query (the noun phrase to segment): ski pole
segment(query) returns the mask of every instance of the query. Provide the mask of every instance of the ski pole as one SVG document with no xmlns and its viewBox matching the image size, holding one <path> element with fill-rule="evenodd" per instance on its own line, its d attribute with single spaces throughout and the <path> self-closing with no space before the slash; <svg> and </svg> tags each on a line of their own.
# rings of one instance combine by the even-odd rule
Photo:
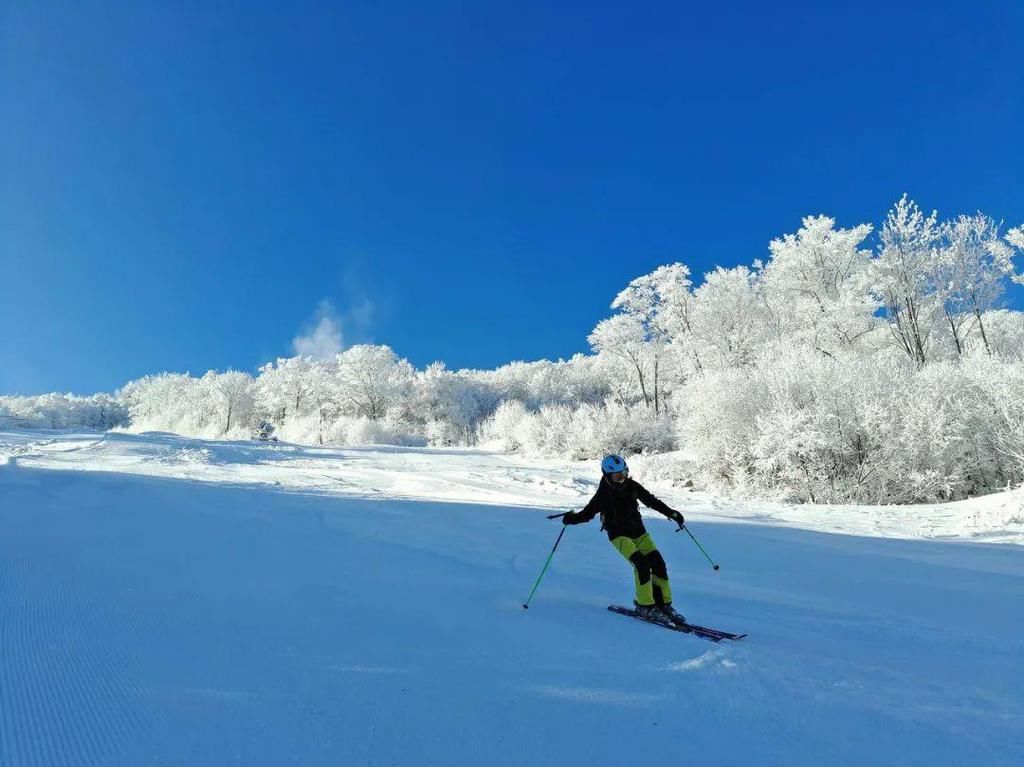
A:
<svg viewBox="0 0 1024 767">
<path fill-rule="evenodd" d="M 715 563 L 708 554 L 700 543 L 685 524 L 681 524 L 676 532 L 685 530 L 690 537 L 697 546 L 708 561 L 712 565 L 714 570 L 717 571 L 720 569 L 718 564 Z"/>
<path fill-rule="evenodd" d="M 541 581 L 565 532 L 566 528 L 564 525 L 557 538 L 553 548 L 546 561 L 533 587 L 527 600 L 523 604 L 523 609 L 528 609 L 529 604 Z M 553 518 L 565 515 L 556 515 L 548 518 Z"/>
</svg>

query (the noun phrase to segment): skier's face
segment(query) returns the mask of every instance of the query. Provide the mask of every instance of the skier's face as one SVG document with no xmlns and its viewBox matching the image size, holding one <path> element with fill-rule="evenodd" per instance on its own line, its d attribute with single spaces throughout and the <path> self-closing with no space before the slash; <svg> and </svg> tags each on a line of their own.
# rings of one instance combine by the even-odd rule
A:
<svg viewBox="0 0 1024 767">
<path fill-rule="evenodd" d="M 619 484 L 624 483 L 628 476 L 628 471 L 622 471 L 618 472 L 610 473 L 607 475 L 609 480 L 615 484 Z"/>
</svg>

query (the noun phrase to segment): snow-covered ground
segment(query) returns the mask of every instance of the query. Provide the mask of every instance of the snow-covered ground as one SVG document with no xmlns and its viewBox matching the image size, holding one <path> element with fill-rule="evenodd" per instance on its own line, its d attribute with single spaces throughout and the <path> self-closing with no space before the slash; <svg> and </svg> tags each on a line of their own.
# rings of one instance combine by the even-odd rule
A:
<svg viewBox="0 0 1024 767">
<path fill-rule="evenodd" d="M 410 448 L 383 446 L 360 448 L 323 448 L 277 443 L 237 442 L 190 439 L 171 434 L 77 433 L 24 430 L 0 432 L 0 465 L 13 457 L 20 467 L 115 472 L 243 486 L 262 487 L 363 498 L 384 498 L 562 509 L 579 508 L 596 489 L 595 463 L 536 459 L 479 449 Z M 692 519 L 774 524 L 818 531 L 881 537 L 957 539 L 1024 544 L 1024 492 L 1017 490 L 957 503 L 904 506 L 836 506 L 732 501 L 709 494 L 683 490 L 646 479 L 642 458 L 635 463 L 633 475 Z"/>
<path fill-rule="evenodd" d="M 687 538 L 655 518 L 649 525 L 669 564 L 679 608 L 697 622 L 751 633 L 742 643 L 716 645 L 609 614 L 605 605 L 630 600 L 631 575 L 595 524 L 569 529 L 529 612 L 520 608 L 561 527 L 542 512 L 579 507 L 594 489 L 594 467 L 477 451 L 379 448 L 344 450 L 186 440 L 172 435 L 0 433 L 0 765 L 598 765 L 695 763 L 781 765 L 1020 765 L 1024 759 L 1024 547 L 970 541 L 1024 542 L 1020 498 L 1011 493 L 964 503 L 926 507 L 808 507 L 739 503 L 650 485 L 683 513 L 723 568 L 713 573 Z"/>
</svg>

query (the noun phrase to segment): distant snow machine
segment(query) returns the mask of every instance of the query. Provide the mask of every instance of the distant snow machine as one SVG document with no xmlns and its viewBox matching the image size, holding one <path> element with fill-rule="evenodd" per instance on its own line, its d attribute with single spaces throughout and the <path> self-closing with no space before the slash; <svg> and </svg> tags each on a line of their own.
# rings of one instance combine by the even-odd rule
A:
<svg viewBox="0 0 1024 767">
<path fill-rule="evenodd" d="M 261 420 L 257 425 L 251 436 L 253 440 L 266 442 L 270 441 L 277 442 L 278 438 L 274 435 L 275 427 L 267 421 Z"/>
</svg>

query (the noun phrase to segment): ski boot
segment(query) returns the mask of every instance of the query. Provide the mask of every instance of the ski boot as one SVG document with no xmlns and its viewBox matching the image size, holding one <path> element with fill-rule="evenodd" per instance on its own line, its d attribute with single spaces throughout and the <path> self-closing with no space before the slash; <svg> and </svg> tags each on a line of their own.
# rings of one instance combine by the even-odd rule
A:
<svg viewBox="0 0 1024 767">
<path fill-rule="evenodd" d="M 665 613 L 656 605 L 641 605 L 634 601 L 634 608 L 636 616 L 643 619 L 664 624 L 669 624 L 672 622 Z"/>
<path fill-rule="evenodd" d="M 676 611 L 671 604 L 663 604 L 655 608 L 660 611 L 663 617 L 673 624 L 678 625 L 685 625 L 686 623 L 685 617 Z"/>
</svg>

